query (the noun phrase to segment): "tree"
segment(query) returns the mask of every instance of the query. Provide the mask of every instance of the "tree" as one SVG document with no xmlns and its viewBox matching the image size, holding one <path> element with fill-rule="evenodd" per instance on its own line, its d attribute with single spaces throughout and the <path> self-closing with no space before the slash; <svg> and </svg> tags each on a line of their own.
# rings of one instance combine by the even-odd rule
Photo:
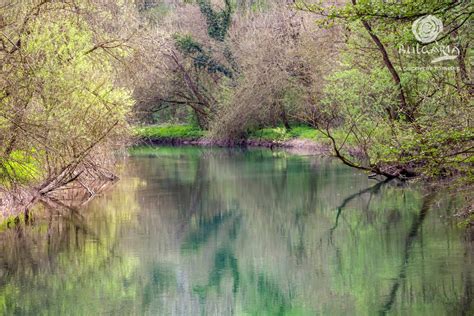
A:
<svg viewBox="0 0 474 316">
<path fill-rule="evenodd" d="M 318 14 L 320 24 L 329 27 L 334 24 L 340 24 L 346 29 L 347 43 L 345 52 L 341 55 L 342 65 L 329 79 L 323 104 L 326 117 L 311 122 L 330 138 L 336 155 L 349 165 L 391 177 L 404 177 L 418 174 L 435 175 L 469 174 L 472 161 L 473 146 L 472 111 L 468 102 L 472 94 L 472 79 L 467 74 L 472 65 L 465 63 L 470 59 L 469 50 L 471 39 L 468 23 L 473 13 L 472 3 L 461 1 L 447 1 L 429 2 L 412 0 L 396 3 L 366 1 L 362 0 L 334 6 L 298 3 L 298 8 Z M 412 33 L 412 25 L 416 19 L 430 14 L 435 15 L 445 23 L 444 32 L 439 35 L 436 42 L 418 43 Z M 455 60 L 440 64 L 430 65 L 430 54 L 416 54 L 416 47 L 424 47 L 424 51 L 436 52 L 437 49 L 460 51 Z M 348 140 L 352 140 L 361 151 L 356 156 L 349 154 Z M 345 137 L 334 137 L 334 128 L 341 128 L 347 133 Z M 446 71 L 443 66 L 452 66 L 454 71 Z M 406 47 L 415 47 L 412 53 L 407 53 Z"/>
<path fill-rule="evenodd" d="M 110 24 L 107 18 L 98 22 L 91 15 L 100 12 L 107 13 L 106 2 L 99 5 L 89 2 L 79 4 L 74 1 L 58 2 L 43 0 L 29 3 L 8 3 L 1 8 L 0 59 L 2 65 L 0 78 L 0 185 L 11 189 L 27 183 L 36 185 L 37 194 L 46 194 L 79 178 L 96 177 L 111 177 L 111 173 L 104 168 L 106 159 L 101 158 L 101 163 L 96 163 L 96 159 L 104 154 L 122 136 L 127 124 L 126 117 L 133 103 L 129 90 L 116 86 L 114 61 L 122 59 L 129 53 L 124 40 L 109 33 Z"/>
</svg>

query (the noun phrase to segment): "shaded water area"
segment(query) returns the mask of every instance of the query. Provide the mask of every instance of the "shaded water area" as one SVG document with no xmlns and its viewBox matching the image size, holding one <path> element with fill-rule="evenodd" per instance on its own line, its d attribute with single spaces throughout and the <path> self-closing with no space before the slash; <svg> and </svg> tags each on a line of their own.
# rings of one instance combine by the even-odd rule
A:
<svg viewBox="0 0 474 316">
<path fill-rule="evenodd" d="M 123 161 L 120 181 L 110 190 L 80 210 L 37 210 L 35 221 L 0 232 L 0 314 L 39 315 L 318 315 L 447 315 L 473 314 L 473 245 L 465 241 L 465 233 L 450 216 L 456 201 L 443 193 L 423 194 L 416 188 L 374 181 L 334 160 L 263 150 L 192 148 L 143 147 L 132 150 L 132 155 Z"/>
</svg>

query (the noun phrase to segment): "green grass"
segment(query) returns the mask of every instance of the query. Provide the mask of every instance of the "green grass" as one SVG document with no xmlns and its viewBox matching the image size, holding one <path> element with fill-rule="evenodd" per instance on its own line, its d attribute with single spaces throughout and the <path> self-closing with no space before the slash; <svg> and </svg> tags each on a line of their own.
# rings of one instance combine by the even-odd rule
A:
<svg viewBox="0 0 474 316">
<path fill-rule="evenodd" d="M 292 138 L 308 139 L 311 140 L 320 141 L 325 139 L 325 137 L 322 133 L 315 129 L 307 126 L 296 126 L 291 129 L 288 133 L 291 137 Z"/>
<path fill-rule="evenodd" d="M 301 139 L 306 139 L 320 142 L 326 140 L 325 136 L 322 133 L 315 129 L 307 126 L 295 126 L 288 130 L 284 127 L 266 128 L 261 129 L 251 132 L 249 136 L 252 139 L 257 139 L 271 141 L 283 141 L 296 138 Z"/>
<path fill-rule="evenodd" d="M 285 141 L 293 139 L 303 139 L 315 141 L 315 142 L 329 144 L 330 140 L 322 133 L 316 129 L 308 126 L 295 126 L 288 130 L 284 127 L 268 127 L 253 131 L 249 133 L 249 139 L 253 140 L 274 141 Z M 166 124 L 164 125 L 154 125 L 138 127 L 133 128 L 135 135 L 142 138 L 157 139 L 170 139 L 195 140 L 205 136 L 205 131 L 201 130 L 197 127 L 190 125 L 180 125 Z M 342 143 L 346 137 L 346 133 L 341 130 L 333 130 L 332 133 L 338 143 Z M 349 137 L 346 141 L 346 145 L 351 145 L 356 141 Z"/>
<path fill-rule="evenodd" d="M 204 136 L 204 132 L 197 127 L 190 125 L 174 125 L 168 124 L 166 125 L 156 125 L 137 127 L 134 128 L 134 134 L 139 137 L 154 139 L 175 139 L 192 140 L 200 138 Z"/>
<path fill-rule="evenodd" d="M 276 127 L 274 128 L 264 128 L 254 131 L 250 132 L 249 137 L 250 139 L 254 139 L 270 141 L 283 141 L 289 139 L 289 136 L 285 127 Z"/>
<path fill-rule="evenodd" d="M 295 126 L 288 130 L 284 127 L 265 128 L 250 132 L 249 138 L 254 140 L 277 141 L 286 141 L 292 139 L 302 139 L 311 140 L 318 143 L 330 144 L 330 139 L 328 138 L 322 133 L 316 129 L 308 126 Z M 356 146 L 357 143 L 352 134 L 346 139 L 347 134 L 344 130 L 336 129 L 331 131 L 332 136 L 336 139 L 336 142 L 340 144 L 344 142 L 349 146 Z"/>
</svg>

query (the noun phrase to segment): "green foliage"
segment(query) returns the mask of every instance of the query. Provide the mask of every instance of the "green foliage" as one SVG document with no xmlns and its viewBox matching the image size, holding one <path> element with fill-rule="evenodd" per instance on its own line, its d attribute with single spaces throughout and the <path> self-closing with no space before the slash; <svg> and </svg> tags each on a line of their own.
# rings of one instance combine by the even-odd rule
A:
<svg viewBox="0 0 474 316">
<path fill-rule="evenodd" d="M 10 155 L 5 161 L 0 161 L 0 184 L 8 187 L 11 183 L 16 181 L 22 184 L 26 184 L 31 181 L 38 178 L 40 176 L 41 168 L 38 163 L 38 160 L 35 159 L 33 155 L 37 155 L 36 151 L 30 151 L 30 152 L 15 150 Z"/>
<path fill-rule="evenodd" d="M 136 127 L 134 131 L 136 136 L 152 139 L 181 139 L 186 140 L 193 139 L 197 139 L 204 136 L 204 132 L 195 126 L 189 125 L 159 125 L 155 126 Z"/>
<path fill-rule="evenodd" d="M 395 21 L 399 24 L 408 21 L 412 21 L 421 16 L 430 14 L 455 15 L 470 5 L 468 2 L 459 2 L 454 5 L 452 1 L 448 0 L 431 1 L 415 0 L 405 0 L 401 3 L 398 1 L 387 1 L 359 0 L 354 3 L 351 0 L 344 5 L 334 5 L 328 6 L 318 2 L 313 4 L 302 1 L 297 1 L 297 8 L 319 14 L 325 17 L 316 21 L 322 25 L 331 26 L 343 20 L 350 22 L 359 21 L 362 19 L 368 20 L 373 19 L 383 19 Z M 466 16 L 469 13 L 465 12 Z"/>
<path fill-rule="evenodd" d="M 474 140 L 474 128 L 459 128 L 459 126 L 445 126 L 441 129 L 430 125 L 424 126 L 424 133 L 418 133 L 409 126 L 403 125 L 397 125 L 397 144 L 393 143 L 390 145 L 381 143 L 377 146 L 382 149 L 385 154 L 380 160 L 390 162 L 396 161 L 407 164 L 414 163 L 418 165 L 420 169 L 424 174 L 436 177 L 451 176 L 461 172 L 467 179 L 473 175 L 472 165 L 474 162 L 474 156 L 468 155 L 470 149 L 465 146 Z"/>
<path fill-rule="evenodd" d="M 224 41 L 230 25 L 231 21 L 231 17 L 232 9 L 231 5 L 230 0 L 225 0 L 225 9 L 217 13 L 211 6 L 210 0 L 198 0 L 199 7 L 201 12 L 206 19 L 208 34 L 210 37 L 218 41 Z"/>
<path fill-rule="evenodd" d="M 349 140 L 354 140 L 362 155 L 352 162 L 369 170 L 409 169 L 414 173 L 432 177 L 448 176 L 460 173 L 468 177 L 472 172 L 472 146 L 474 140 L 472 122 L 472 105 L 469 100 L 472 95 L 471 79 L 468 74 L 471 67 L 472 53 L 470 49 L 469 20 L 473 6 L 467 2 L 434 1 L 430 2 L 416 0 L 404 1 L 402 5 L 392 2 L 362 0 L 339 6 L 305 5 L 299 2 L 298 7 L 322 16 L 317 22 L 329 27 L 339 24 L 346 28 L 347 44 L 340 52 L 341 65 L 327 75 L 321 110 L 321 120 L 314 125 L 332 135 L 336 129 L 345 131 Z M 437 36 L 437 42 L 418 44 L 412 32 L 412 24 L 416 19 L 429 14 L 434 15 L 445 24 L 444 31 Z M 464 52 L 454 60 L 435 63 L 435 56 L 416 52 L 421 47 L 435 51 L 441 47 L 451 47 Z M 334 137 L 341 154 L 348 156 L 347 142 L 339 137 Z M 407 47 L 419 47 L 410 53 L 406 53 Z"/>
<path fill-rule="evenodd" d="M 307 126 L 296 126 L 291 128 L 291 129 L 288 133 L 291 137 L 304 139 L 317 140 L 321 138 L 322 134 L 317 130 L 311 127 Z"/>
<path fill-rule="evenodd" d="M 254 138 L 262 140 L 275 141 L 283 141 L 289 138 L 288 137 L 287 131 L 285 127 L 276 127 L 274 128 L 263 128 L 250 133 L 250 138 Z"/>
<path fill-rule="evenodd" d="M 176 41 L 178 48 L 185 54 L 194 54 L 203 53 L 203 50 L 202 45 L 193 40 L 192 36 L 188 34 L 184 35 L 176 34 L 174 37 Z"/>
<path fill-rule="evenodd" d="M 192 58 L 194 66 L 199 69 L 204 69 L 211 74 L 216 73 L 220 73 L 228 77 L 232 78 L 233 74 L 231 70 L 220 63 L 211 57 L 211 53 L 205 51 L 201 44 L 200 44 L 193 39 L 191 35 L 182 35 L 176 34 L 175 38 L 178 49 L 186 56 L 188 56 Z"/>
<path fill-rule="evenodd" d="M 22 43 L 9 55 L 0 51 L 0 61 L 5 65 L 0 72 L 0 95 L 9 95 L 0 99 L 0 116 L 7 120 L 0 120 L 0 177 L 11 184 L 54 179 L 65 168 L 74 168 L 93 151 L 114 138 L 125 135 L 126 118 L 133 103 L 130 90 L 116 86 L 116 70 L 113 60 L 126 58 L 131 51 L 117 43 L 111 48 L 103 49 L 104 43 L 97 43 L 94 25 L 83 17 L 72 13 L 65 4 L 58 5 L 42 2 L 38 7 L 34 16 L 24 17 L 11 6 L 12 12 L 7 11 L 5 16 L 12 20 L 6 33 L 16 34 L 17 38 L 8 41 Z M 104 42 L 115 42 L 104 33 Z M 29 4 L 19 6 L 28 13 Z M 16 18 L 25 20 L 22 25 Z M 84 10 L 92 9 L 86 4 Z M 1 35 L 0 39 L 3 43 L 5 38 Z"/>
<path fill-rule="evenodd" d="M 292 139 L 309 140 L 319 144 L 330 144 L 330 139 L 319 130 L 309 126 L 302 125 L 298 126 L 293 126 L 288 130 L 283 126 L 271 128 L 264 128 L 252 131 L 248 134 L 250 139 L 271 141 L 287 141 Z M 347 137 L 347 132 L 342 128 L 333 130 L 332 136 L 337 140 L 341 142 L 345 140 L 346 144 L 353 149 L 357 144 L 356 140 L 352 137 Z"/>
<path fill-rule="evenodd" d="M 335 121 L 343 122 L 342 126 L 329 129 L 340 146 L 342 135 L 336 136 L 338 132 L 344 131 L 348 136 L 349 141 L 345 143 L 365 148 L 367 157 L 372 165 L 401 164 L 416 166 L 418 172 L 431 176 L 451 175 L 455 171 L 469 174 L 473 156 L 468 156 L 470 144 L 474 138 L 473 129 L 469 125 L 469 106 L 454 98 L 450 100 L 433 98 L 423 102 L 418 109 L 416 122 L 391 121 L 387 113 L 393 110 L 392 106 L 396 102 L 396 91 L 384 69 L 373 69 L 368 74 L 356 69 L 338 71 L 329 76 L 324 102 L 326 106 L 323 111 L 328 116 L 333 117 Z M 422 84 L 424 73 L 419 73 L 417 83 Z M 426 86 L 430 84 L 427 79 Z"/>
</svg>

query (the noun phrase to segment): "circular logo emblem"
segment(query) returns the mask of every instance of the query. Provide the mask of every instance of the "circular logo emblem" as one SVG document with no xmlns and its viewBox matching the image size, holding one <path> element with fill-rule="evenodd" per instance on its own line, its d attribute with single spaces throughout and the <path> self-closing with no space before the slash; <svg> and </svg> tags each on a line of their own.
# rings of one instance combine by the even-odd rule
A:
<svg viewBox="0 0 474 316">
<path fill-rule="evenodd" d="M 412 31 L 414 35 L 417 40 L 423 43 L 429 43 L 435 41 L 439 33 L 443 32 L 443 25 L 441 20 L 436 17 L 431 15 L 426 16 L 422 17 L 413 22 Z"/>
</svg>

